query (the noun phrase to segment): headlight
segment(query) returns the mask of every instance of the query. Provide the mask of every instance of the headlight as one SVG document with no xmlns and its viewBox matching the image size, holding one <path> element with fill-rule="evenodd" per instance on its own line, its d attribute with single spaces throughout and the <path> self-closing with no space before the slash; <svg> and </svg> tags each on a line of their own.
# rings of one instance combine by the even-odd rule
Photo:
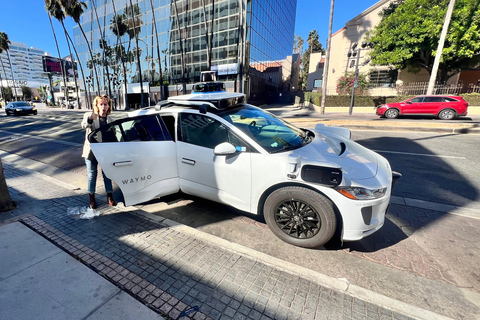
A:
<svg viewBox="0 0 480 320">
<path fill-rule="evenodd" d="M 387 190 L 387 188 L 372 189 L 368 189 L 360 187 L 344 187 L 340 188 L 335 189 L 340 193 L 348 198 L 355 200 L 370 200 L 380 198 L 384 196 Z"/>
<path fill-rule="evenodd" d="M 17 109 L 14 111 L 20 112 L 23 110 L 21 109 Z"/>
</svg>

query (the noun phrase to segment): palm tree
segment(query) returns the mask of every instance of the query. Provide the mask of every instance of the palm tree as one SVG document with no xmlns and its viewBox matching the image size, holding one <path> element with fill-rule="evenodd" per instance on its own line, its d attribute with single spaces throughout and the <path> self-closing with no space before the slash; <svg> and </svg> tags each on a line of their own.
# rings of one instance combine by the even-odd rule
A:
<svg viewBox="0 0 480 320">
<path fill-rule="evenodd" d="M 154 32 L 156 39 L 157 49 L 157 53 L 159 65 L 159 69 L 160 87 L 160 100 L 164 100 L 163 83 L 162 66 L 161 61 L 160 50 L 159 46 L 160 46 L 158 38 L 158 31 L 157 31 L 155 15 L 154 11 L 153 0 L 150 0 L 150 3 L 152 11 L 153 22 Z"/>
<path fill-rule="evenodd" d="M 126 73 L 126 67 L 125 63 L 126 57 L 125 49 L 120 40 L 121 37 L 126 34 L 128 28 L 126 22 L 125 15 L 123 14 L 119 17 L 116 10 L 115 5 L 115 1 L 112 1 L 112 4 L 114 12 L 114 16 L 111 27 L 112 32 L 116 35 L 117 39 L 117 43 L 115 49 L 115 56 L 118 63 L 119 59 L 119 56 L 122 64 L 124 82 L 123 80 L 124 88 L 125 110 L 129 110 L 128 96 L 127 91 L 127 82 L 128 84 Z"/>
<path fill-rule="evenodd" d="M 106 63 L 105 52 L 105 47 L 106 43 L 105 36 L 105 28 L 103 28 L 103 32 L 99 20 L 98 14 L 96 6 L 95 1 L 91 1 L 95 14 L 100 34 L 100 46 L 102 50 L 102 57 L 103 65 L 106 71 L 108 86 L 108 90 L 110 98 L 111 96 L 111 91 L 110 80 L 108 64 Z"/>
<path fill-rule="evenodd" d="M 58 43 L 52 22 L 51 17 L 53 17 L 62 24 L 65 33 L 66 31 L 63 21 L 66 18 L 61 5 L 58 1 L 54 0 L 44 0 L 45 4 L 45 8 L 47 12 L 54 37 L 59 58 L 61 67 L 62 74 L 64 82 L 64 98 L 68 103 L 68 90 L 67 86 L 66 75 L 59 48 Z M 52 101 L 55 101 L 54 97 Z"/>
<path fill-rule="evenodd" d="M 9 85 L 8 84 L 7 78 L 8 79 L 3 62 L 3 60 L 0 55 L 0 61 L 3 71 L 6 83 L 7 83 L 7 87 L 5 88 L 10 89 L 11 89 Z M 0 48 L 0 54 L 3 53 L 3 49 Z M 6 101 L 6 93 L 4 93 L 5 103 Z M 3 81 L 2 83 L 2 89 L 3 87 Z M 1 33 L 0 36 L 1 38 Z M 1 39 L 0 41 L 1 43 Z"/>
<path fill-rule="evenodd" d="M 138 66 L 139 77 L 141 92 L 141 108 L 145 107 L 144 102 L 144 96 L 143 83 L 141 66 L 140 55 L 140 51 L 138 48 L 138 33 L 137 31 L 135 13 L 133 7 L 132 0 L 129 0 L 130 3 L 132 19 L 133 23 L 133 27 L 135 38 L 137 50 L 136 51 Z M 138 9 L 138 5 L 137 3 L 137 7 Z"/>
<path fill-rule="evenodd" d="M 70 5 L 65 5 L 64 8 L 67 15 L 70 16 L 79 27 L 81 31 L 87 45 L 92 62 L 95 61 L 93 55 L 89 40 L 88 39 L 80 22 L 80 16 L 83 14 L 84 10 L 87 6 L 85 2 L 77 0 L 65 0 Z M 97 82 L 97 90 L 96 92 L 99 96 L 99 89 L 100 85 L 98 76 L 97 71 L 94 64 L 93 66 L 94 74 L 95 74 L 95 78 Z"/>
<path fill-rule="evenodd" d="M 185 72 L 185 67 L 184 54 L 182 40 L 179 22 L 178 10 L 177 6 L 177 2 L 178 1 L 174 0 L 175 13 L 177 26 L 177 30 L 179 39 L 181 58 L 182 76 L 183 95 L 187 94 L 186 93 L 186 89 Z"/>
<path fill-rule="evenodd" d="M 205 0 L 202 0 L 203 9 L 204 17 L 204 21 L 205 35 L 207 50 L 207 67 L 209 71 L 211 67 L 210 49 L 209 51 L 210 45 L 208 30 L 208 26 L 206 9 L 205 4 Z M 214 12 L 212 8 L 212 18 L 214 13 Z M 212 23 L 212 30 L 213 28 L 213 21 Z"/>
<path fill-rule="evenodd" d="M 7 34 L 4 32 L 0 32 L 0 53 L 4 51 L 6 51 L 10 66 L 11 73 L 14 89 L 14 93 L 15 101 L 17 101 L 16 88 L 14 76 L 13 71 L 13 67 L 11 63 L 9 52 L 8 53 L 10 43 L 11 43 L 9 39 Z M 2 61 L 2 65 L 3 67 L 3 63 Z"/>
</svg>

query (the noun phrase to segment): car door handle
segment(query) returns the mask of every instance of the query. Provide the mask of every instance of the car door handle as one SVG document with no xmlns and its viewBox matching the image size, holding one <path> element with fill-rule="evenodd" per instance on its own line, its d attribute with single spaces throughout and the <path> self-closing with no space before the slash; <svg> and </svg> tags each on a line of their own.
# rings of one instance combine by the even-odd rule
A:
<svg viewBox="0 0 480 320">
<path fill-rule="evenodd" d="M 189 159 L 185 158 L 182 158 L 182 163 L 188 164 L 191 165 L 195 165 L 196 161 L 194 160 Z"/>
<path fill-rule="evenodd" d="M 117 167 L 124 166 L 132 165 L 134 163 L 131 161 L 122 161 L 120 162 L 115 162 L 114 161 L 113 166 Z"/>
</svg>

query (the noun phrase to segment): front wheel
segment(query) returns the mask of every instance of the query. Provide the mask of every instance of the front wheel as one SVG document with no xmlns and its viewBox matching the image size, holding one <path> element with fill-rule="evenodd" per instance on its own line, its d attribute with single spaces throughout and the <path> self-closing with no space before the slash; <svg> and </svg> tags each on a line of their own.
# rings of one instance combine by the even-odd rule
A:
<svg viewBox="0 0 480 320">
<path fill-rule="evenodd" d="M 319 193 L 312 190 L 301 187 L 284 187 L 271 193 L 266 200 L 264 207 L 264 214 L 267 224 L 273 233 L 282 240 L 286 242 L 300 247 L 313 248 L 321 246 L 330 240 L 334 235 L 336 228 L 336 218 L 331 201 Z"/>
<path fill-rule="evenodd" d="M 451 120 L 455 118 L 456 114 L 454 110 L 450 109 L 445 109 L 441 111 L 440 112 L 438 115 L 439 118 L 443 120 Z"/>
<path fill-rule="evenodd" d="M 398 117 L 399 115 L 399 111 L 396 109 L 390 109 L 386 110 L 384 115 L 385 115 L 386 118 L 393 119 Z"/>
</svg>

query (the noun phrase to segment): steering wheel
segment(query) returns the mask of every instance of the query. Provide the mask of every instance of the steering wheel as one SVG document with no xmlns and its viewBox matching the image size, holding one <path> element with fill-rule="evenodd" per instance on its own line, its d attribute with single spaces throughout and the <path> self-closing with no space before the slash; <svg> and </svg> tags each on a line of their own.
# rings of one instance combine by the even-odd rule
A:
<svg viewBox="0 0 480 320">
<path fill-rule="evenodd" d="M 256 121 L 252 121 L 249 125 L 249 129 L 253 132 L 257 134 L 260 133 L 261 129 L 261 128 L 256 126 Z"/>
</svg>

